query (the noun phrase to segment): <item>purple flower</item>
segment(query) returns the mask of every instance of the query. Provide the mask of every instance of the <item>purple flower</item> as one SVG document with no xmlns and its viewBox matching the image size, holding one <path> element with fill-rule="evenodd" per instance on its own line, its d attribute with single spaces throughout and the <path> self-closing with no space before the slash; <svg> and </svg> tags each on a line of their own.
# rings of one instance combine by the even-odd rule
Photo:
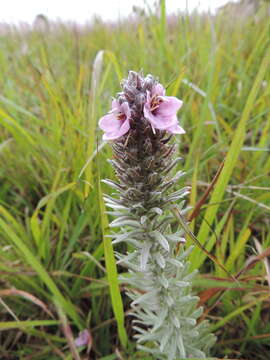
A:
<svg viewBox="0 0 270 360">
<path fill-rule="evenodd" d="M 147 91 L 147 98 L 146 102 L 144 106 L 144 115 L 146 119 L 150 122 L 153 129 L 165 130 L 172 133 L 177 134 L 181 134 L 185 133 L 184 129 L 178 125 L 178 120 L 176 114 L 182 105 L 182 101 L 175 97 L 169 96 L 165 96 L 165 90 L 161 84 L 157 84 L 152 88 L 151 92 Z"/>
<path fill-rule="evenodd" d="M 84 329 L 84 330 L 80 332 L 78 337 L 75 340 L 75 344 L 78 348 L 80 346 L 89 345 L 91 342 L 91 336 L 88 330 L 86 329 Z"/>
<path fill-rule="evenodd" d="M 101 129 L 105 132 L 103 136 L 103 140 L 113 140 L 118 138 L 122 136 L 128 132 L 130 128 L 130 124 L 129 121 L 131 116 L 131 112 L 128 103 L 124 101 L 121 105 L 115 98 L 112 102 L 112 108 L 110 112 L 99 120 L 99 125 Z"/>
</svg>

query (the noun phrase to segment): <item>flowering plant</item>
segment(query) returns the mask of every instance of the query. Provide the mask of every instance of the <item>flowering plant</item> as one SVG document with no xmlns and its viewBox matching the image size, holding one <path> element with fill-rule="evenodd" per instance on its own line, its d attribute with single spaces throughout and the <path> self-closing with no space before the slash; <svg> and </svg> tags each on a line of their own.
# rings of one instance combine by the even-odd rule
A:
<svg viewBox="0 0 270 360">
<path fill-rule="evenodd" d="M 178 163 L 181 158 L 174 158 L 176 144 L 169 142 L 174 134 L 182 134 L 186 132 L 179 126 L 176 114 L 183 102 L 175 97 L 166 96 L 164 87 L 151 75 L 144 77 L 140 74 L 130 71 L 127 79 L 122 81 L 121 85 L 123 90 L 112 103 L 112 110 L 100 120 L 99 125 L 104 132 L 103 139 L 112 141 L 114 157 L 111 161 L 119 181 L 103 180 L 119 192 L 116 198 L 105 196 L 107 206 L 113 210 L 108 213 L 116 217 L 109 226 L 120 230 L 112 235 L 114 244 L 125 242 L 130 245 L 126 254 L 115 252 L 119 263 L 128 268 L 129 275 L 121 279 L 130 286 L 127 293 L 131 300 L 133 327 L 139 348 L 153 354 L 154 358 L 171 360 L 193 357 L 205 358 L 216 337 L 209 333 L 207 321 L 198 321 L 202 311 L 202 307 L 197 307 L 198 298 L 191 293 L 192 279 L 197 272 L 190 272 L 187 258 L 192 248 L 185 249 L 185 229 L 176 227 L 171 211 L 176 205 L 180 215 L 185 215 L 184 198 L 189 191 L 188 187 L 172 191 L 174 186 L 184 174 L 181 170 L 174 177 L 170 176 L 171 171 Z"/>
<path fill-rule="evenodd" d="M 157 83 L 151 87 L 151 90 L 146 90 L 145 94 L 145 102 L 143 108 L 143 112 L 145 119 L 149 121 L 153 131 L 155 134 L 155 129 L 162 130 L 175 134 L 182 134 L 186 132 L 179 126 L 176 114 L 182 105 L 182 101 L 173 96 L 165 96 L 165 90 L 161 84 Z M 110 112 L 99 120 L 99 127 L 105 132 L 103 136 L 103 140 L 114 140 L 126 134 L 130 129 L 131 111 L 128 101 L 124 101 L 120 98 L 121 103 L 115 99 L 112 102 L 112 108 Z"/>
</svg>

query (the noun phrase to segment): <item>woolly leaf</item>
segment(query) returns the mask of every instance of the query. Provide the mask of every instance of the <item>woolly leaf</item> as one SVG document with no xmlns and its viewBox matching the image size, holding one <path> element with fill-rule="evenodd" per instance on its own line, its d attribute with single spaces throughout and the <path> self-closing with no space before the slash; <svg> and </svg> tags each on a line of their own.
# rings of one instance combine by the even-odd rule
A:
<svg viewBox="0 0 270 360">
<path fill-rule="evenodd" d="M 170 249 L 170 248 L 169 244 L 167 240 L 163 235 L 163 234 L 158 231 L 152 231 L 154 232 L 150 233 L 151 236 L 158 241 L 161 246 L 167 251 L 171 250 Z"/>
<path fill-rule="evenodd" d="M 150 249 L 152 245 L 151 243 L 147 242 L 143 245 L 143 246 L 141 250 L 141 271 L 144 271 L 146 267 L 146 263 L 147 265 Z"/>
</svg>

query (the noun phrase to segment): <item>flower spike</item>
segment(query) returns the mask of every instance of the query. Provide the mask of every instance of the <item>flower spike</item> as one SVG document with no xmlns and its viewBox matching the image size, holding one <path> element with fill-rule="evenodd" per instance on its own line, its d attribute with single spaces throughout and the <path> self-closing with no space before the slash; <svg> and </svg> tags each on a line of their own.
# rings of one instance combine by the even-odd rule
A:
<svg viewBox="0 0 270 360">
<path fill-rule="evenodd" d="M 130 285 L 127 294 L 131 300 L 133 327 L 138 348 L 151 354 L 154 359 L 173 360 L 187 358 L 204 358 L 209 354 L 209 350 L 215 341 L 215 336 L 209 333 L 207 321 L 198 322 L 203 310 L 198 305 L 198 298 L 192 294 L 192 280 L 196 273 L 189 270 L 188 256 L 192 248 L 185 248 L 185 229 L 180 223 L 177 229 L 172 211 L 176 206 L 180 215 L 184 216 L 185 212 L 183 199 L 189 191 L 189 188 L 175 189 L 184 173 L 179 170 L 174 177 L 171 173 L 181 158 L 174 158 L 176 145 L 173 141 L 173 134 L 183 134 L 184 130 L 179 125 L 176 115 L 183 102 L 175 97 L 166 96 L 164 87 L 151 75 L 145 76 L 132 71 L 127 78 L 121 82 L 122 90 L 112 104 L 112 110 L 99 121 L 100 127 L 105 131 L 104 139 L 111 141 L 114 157 L 111 161 L 119 183 L 106 179 L 105 182 L 118 192 L 118 198 L 105 197 L 107 205 L 111 210 L 110 214 L 116 217 L 109 226 L 120 231 L 113 235 L 113 244 L 126 242 L 129 250 L 126 254 L 116 253 L 118 264 L 128 268 L 129 275 L 121 279 Z"/>
</svg>

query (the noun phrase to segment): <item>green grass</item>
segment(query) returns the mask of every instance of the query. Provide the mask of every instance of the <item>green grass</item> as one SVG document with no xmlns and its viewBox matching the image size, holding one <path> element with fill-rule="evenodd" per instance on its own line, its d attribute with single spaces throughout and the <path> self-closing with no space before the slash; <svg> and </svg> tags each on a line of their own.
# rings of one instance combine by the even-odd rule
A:
<svg viewBox="0 0 270 360">
<path fill-rule="evenodd" d="M 194 291 L 198 292 L 218 339 L 212 355 L 219 358 L 268 359 L 270 355 L 269 284 L 266 279 L 265 257 L 256 257 L 253 266 L 247 267 L 247 261 L 270 247 L 269 216 L 270 212 L 269 161 L 270 133 L 269 21 L 261 9 L 258 18 L 235 21 L 224 13 L 212 18 L 202 15 L 166 17 L 166 3 L 162 0 L 160 19 L 150 8 L 147 16 L 141 15 L 132 23 L 125 21 L 114 25 L 97 22 L 91 27 L 75 27 L 65 24 L 47 24 L 46 32 L 36 28 L 27 32 L 17 27 L 0 32 L 0 268 L 0 359 L 84 359 L 87 349 L 75 349 L 74 340 L 82 329 L 89 328 L 92 338 L 91 359 L 117 359 L 119 352 L 124 359 L 152 359 L 135 349 L 128 313 L 129 307 L 122 284 L 118 284 L 116 267 L 108 232 L 108 218 L 104 211 L 102 192 L 110 193 L 110 189 L 99 181 L 103 178 L 115 178 L 107 159 L 111 156 L 110 146 L 102 143 L 101 132 L 97 127 L 98 119 L 108 111 L 111 97 L 119 90 L 119 82 L 130 69 L 156 75 L 167 87 L 167 93 L 183 99 L 184 105 L 178 115 L 187 134 L 176 139 L 183 162 L 180 166 L 187 171 L 185 182 L 193 186 L 189 202 L 193 207 L 203 195 L 224 159 L 224 165 L 216 184 L 191 226 L 199 241 L 235 276 L 242 271 L 239 279 L 240 287 L 234 285 L 221 268 L 213 262 L 197 247 L 191 255 L 192 268 L 200 267 L 201 276 L 196 281 Z"/>
</svg>

